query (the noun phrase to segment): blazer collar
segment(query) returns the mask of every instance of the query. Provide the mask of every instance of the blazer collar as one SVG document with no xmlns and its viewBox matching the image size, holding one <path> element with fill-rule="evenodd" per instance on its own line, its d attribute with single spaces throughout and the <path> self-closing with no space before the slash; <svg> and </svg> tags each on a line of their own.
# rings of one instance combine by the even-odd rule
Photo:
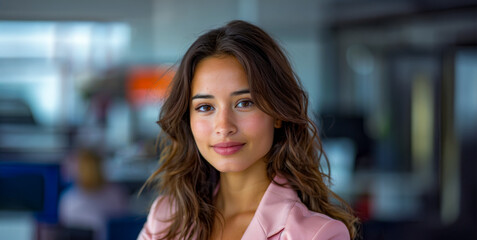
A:
<svg viewBox="0 0 477 240">
<path fill-rule="evenodd" d="M 285 186 L 280 186 L 275 183 L 284 184 L 289 183 L 286 179 L 277 175 L 268 187 L 258 207 L 252 220 L 244 234 L 242 239 L 259 239 L 258 236 L 262 235 L 262 238 L 268 238 L 278 233 L 284 229 L 288 216 L 292 208 L 297 201 L 300 201 L 295 191 L 289 187 Z"/>
</svg>

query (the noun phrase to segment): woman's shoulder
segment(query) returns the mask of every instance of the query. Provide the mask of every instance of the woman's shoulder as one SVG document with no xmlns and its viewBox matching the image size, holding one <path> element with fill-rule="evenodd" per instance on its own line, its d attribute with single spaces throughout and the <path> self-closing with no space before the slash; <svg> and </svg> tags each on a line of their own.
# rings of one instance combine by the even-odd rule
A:
<svg viewBox="0 0 477 240">
<path fill-rule="evenodd" d="M 174 205 L 170 197 L 165 195 L 161 195 L 156 198 L 152 204 L 149 213 L 150 217 L 154 217 L 154 220 L 158 220 L 163 221 L 170 218 L 173 214 Z"/>
<path fill-rule="evenodd" d="M 258 222 L 261 227 L 268 237 L 275 236 L 270 239 L 295 239 L 346 240 L 350 239 L 349 233 L 346 225 L 342 222 L 324 214 L 309 210 L 305 204 L 299 198 L 297 192 L 287 185 L 287 180 L 281 176 L 276 176 L 264 195 L 258 209 Z"/>
<path fill-rule="evenodd" d="M 149 239 L 155 239 L 163 234 L 170 224 L 169 221 L 173 215 L 173 211 L 174 207 L 173 203 L 171 201 L 170 197 L 166 196 L 158 196 L 154 201 L 151 206 L 147 219 L 146 223 L 144 224 L 143 228 L 140 233 L 138 239 L 144 240 Z"/>
<path fill-rule="evenodd" d="M 322 239 L 345 240 L 351 239 L 350 238 L 348 230 L 345 224 L 324 214 L 319 213 L 309 210 L 305 205 L 300 202 L 296 202 L 294 206 L 291 210 L 288 216 L 282 236 L 285 235 L 290 239 Z"/>
</svg>

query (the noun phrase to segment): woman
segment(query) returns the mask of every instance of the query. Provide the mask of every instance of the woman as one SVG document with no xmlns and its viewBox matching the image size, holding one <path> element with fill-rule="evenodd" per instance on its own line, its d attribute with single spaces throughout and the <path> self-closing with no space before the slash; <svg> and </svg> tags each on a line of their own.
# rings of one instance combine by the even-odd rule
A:
<svg viewBox="0 0 477 240">
<path fill-rule="evenodd" d="M 199 37 L 188 50 L 183 58 L 172 83 L 169 95 L 162 108 L 159 123 L 166 136 L 165 147 L 161 154 L 161 167 L 150 177 L 149 182 L 156 181 L 162 194 L 153 204 L 139 239 L 347 239 L 355 237 L 357 219 L 352 215 L 349 206 L 330 190 L 324 182 L 330 177 L 319 169 L 321 159 L 327 161 L 323 154 L 316 128 L 307 115 L 308 100 L 285 55 L 273 39 L 261 29 L 243 21 L 232 21 L 223 27 L 212 30 Z M 332 199 L 340 201 L 339 207 L 333 204 Z"/>
</svg>

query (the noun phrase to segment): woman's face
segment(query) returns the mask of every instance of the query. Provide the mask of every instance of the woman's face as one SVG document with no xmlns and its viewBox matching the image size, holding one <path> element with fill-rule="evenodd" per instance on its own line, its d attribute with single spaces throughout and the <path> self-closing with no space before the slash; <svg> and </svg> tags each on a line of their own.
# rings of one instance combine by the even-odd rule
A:
<svg viewBox="0 0 477 240">
<path fill-rule="evenodd" d="M 203 59 L 198 64 L 192 81 L 190 110 L 190 123 L 192 132 L 199 151 L 206 160 L 220 172 L 241 172 L 253 166 L 264 164 L 263 158 L 269 151 L 272 145 L 274 130 L 274 119 L 262 111 L 255 105 L 251 96 L 246 74 L 240 63 L 233 56 L 215 56 Z"/>
</svg>

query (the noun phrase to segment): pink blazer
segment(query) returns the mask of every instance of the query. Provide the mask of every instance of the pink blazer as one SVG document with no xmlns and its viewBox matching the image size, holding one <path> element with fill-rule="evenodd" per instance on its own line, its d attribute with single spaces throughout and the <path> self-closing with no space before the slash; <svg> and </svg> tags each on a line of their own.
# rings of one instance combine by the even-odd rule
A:
<svg viewBox="0 0 477 240">
<path fill-rule="evenodd" d="M 267 189 L 251 221 L 242 238 L 246 240 L 250 239 L 257 240 L 265 239 L 276 240 L 306 240 L 310 239 L 317 240 L 349 240 L 350 238 L 347 228 L 342 222 L 331 218 L 326 215 L 308 210 L 306 206 L 299 199 L 296 192 L 290 188 L 282 187 L 272 182 Z M 137 239 L 142 240 L 156 239 L 161 236 L 160 232 L 167 228 L 167 224 L 160 219 L 167 219 L 171 214 L 167 200 L 158 202 L 159 197 L 153 204 L 145 224 Z M 279 183 L 285 183 L 286 179 L 279 177 L 275 177 L 275 181 Z"/>
</svg>

